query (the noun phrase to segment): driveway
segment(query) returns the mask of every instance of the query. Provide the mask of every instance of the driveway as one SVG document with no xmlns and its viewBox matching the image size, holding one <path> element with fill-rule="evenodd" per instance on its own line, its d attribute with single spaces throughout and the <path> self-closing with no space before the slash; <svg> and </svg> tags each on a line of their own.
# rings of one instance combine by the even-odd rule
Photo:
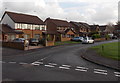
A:
<svg viewBox="0 0 120 83">
<path fill-rule="evenodd" d="M 16 56 L 4 57 L 3 55 L 3 62 L 1 62 L 3 65 L 3 72 L 2 77 L 3 75 L 3 80 L 6 79 L 8 79 L 18 81 L 118 81 L 120 77 L 119 77 L 118 73 L 119 73 L 118 71 L 105 67 L 92 63 L 81 58 L 81 54 L 82 54 L 87 51 L 86 50 L 87 48 L 92 46 L 97 45 L 104 43 L 112 42 L 116 42 L 118 40 L 112 40 L 114 41 L 110 41 L 98 42 L 94 44 L 77 44 L 68 46 L 60 46 L 48 48 L 42 49 L 37 50 L 37 51 L 25 53 L 26 54 L 20 54 Z"/>
</svg>

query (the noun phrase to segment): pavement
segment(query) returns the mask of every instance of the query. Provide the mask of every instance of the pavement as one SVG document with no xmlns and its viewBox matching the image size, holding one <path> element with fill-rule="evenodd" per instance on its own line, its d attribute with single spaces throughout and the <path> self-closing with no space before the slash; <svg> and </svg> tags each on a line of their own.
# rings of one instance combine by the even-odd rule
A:
<svg viewBox="0 0 120 83">
<path fill-rule="evenodd" d="M 91 62 L 101 65 L 111 68 L 115 69 L 119 71 L 120 71 L 120 61 L 108 58 L 101 56 L 97 53 L 95 52 L 97 51 L 89 49 L 87 50 L 86 51 L 83 55 L 80 56 L 83 58 Z"/>
<path fill-rule="evenodd" d="M 7 57 L 3 55 L 2 60 L 0 63 L 2 63 L 2 79 L 5 80 L 7 79 L 17 81 L 116 81 L 120 80 L 120 72 L 117 70 L 113 69 L 100 65 L 89 62 L 91 61 L 84 60 L 84 59 L 80 57 L 86 52 L 87 48 L 91 47 L 92 46 L 103 44 L 104 43 L 115 42 L 118 40 L 115 40 L 111 41 L 97 42 L 93 44 L 79 44 L 63 46 L 59 46 L 46 48 L 43 48 L 35 50 L 30 50 L 29 52 L 21 53 L 23 52 L 15 53 L 11 54 L 8 58 L 8 56 Z M 2 52 L 6 52 L 9 55 L 10 54 L 5 51 Z"/>
</svg>

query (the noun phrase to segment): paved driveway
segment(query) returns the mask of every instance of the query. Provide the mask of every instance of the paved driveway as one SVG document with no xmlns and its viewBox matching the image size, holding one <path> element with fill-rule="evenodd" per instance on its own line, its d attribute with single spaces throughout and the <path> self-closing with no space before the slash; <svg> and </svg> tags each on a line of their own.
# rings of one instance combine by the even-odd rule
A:
<svg viewBox="0 0 120 83">
<path fill-rule="evenodd" d="M 19 81 L 118 81 L 118 80 L 120 77 L 118 77 L 119 72 L 115 70 L 111 69 L 98 65 L 92 63 L 81 58 L 80 55 L 84 53 L 88 47 L 95 46 L 93 45 L 98 45 L 104 43 L 108 43 L 108 41 L 104 41 L 106 42 L 101 42 L 93 44 L 79 44 L 67 46 L 61 46 L 49 48 L 43 49 L 38 50 L 30 53 L 20 54 L 19 56 L 3 57 L 3 62 L 0 63 L 3 63 L 3 79 L 9 79 Z M 116 41 L 115 39 L 114 41 Z M 110 40 L 109 42 L 111 42 Z"/>
</svg>

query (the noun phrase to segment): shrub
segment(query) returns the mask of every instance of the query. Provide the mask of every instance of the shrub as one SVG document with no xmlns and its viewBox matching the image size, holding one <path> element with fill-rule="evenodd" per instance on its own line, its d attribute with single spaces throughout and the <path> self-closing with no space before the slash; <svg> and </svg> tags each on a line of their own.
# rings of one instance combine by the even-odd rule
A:
<svg viewBox="0 0 120 83">
<path fill-rule="evenodd" d="M 110 38 L 110 37 L 107 33 L 105 36 L 106 40 Z"/>
<path fill-rule="evenodd" d="M 100 38 L 101 38 L 100 34 L 93 34 L 92 37 L 93 39 Z"/>
</svg>

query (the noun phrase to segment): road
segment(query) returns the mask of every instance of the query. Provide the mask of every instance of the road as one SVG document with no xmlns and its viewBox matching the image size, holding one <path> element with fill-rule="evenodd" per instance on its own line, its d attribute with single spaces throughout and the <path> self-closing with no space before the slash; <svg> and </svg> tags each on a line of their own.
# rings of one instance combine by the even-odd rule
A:
<svg viewBox="0 0 120 83">
<path fill-rule="evenodd" d="M 116 42 L 118 40 L 115 40 L 111 41 L 97 42 L 94 44 L 81 44 L 69 45 L 53 47 L 42 49 L 32 52 L 23 54 L 19 54 L 8 57 L 4 57 L 4 54 L 3 57 L 3 61 L 0 61 L 2 64 L 2 70 L 3 68 L 2 74 L 3 78 L 1 79 L 5 80 L 22 81 L 118 81 L 120 77 L 116 76 L 115 74 L 116 70 L 112 69 L 102 66 L 92 63 L 81 58 L 81 55 L 85 52 L 87 48 L 93 46 L 98 45 L 104 43 L 112 42 Z"/>
</svg>

